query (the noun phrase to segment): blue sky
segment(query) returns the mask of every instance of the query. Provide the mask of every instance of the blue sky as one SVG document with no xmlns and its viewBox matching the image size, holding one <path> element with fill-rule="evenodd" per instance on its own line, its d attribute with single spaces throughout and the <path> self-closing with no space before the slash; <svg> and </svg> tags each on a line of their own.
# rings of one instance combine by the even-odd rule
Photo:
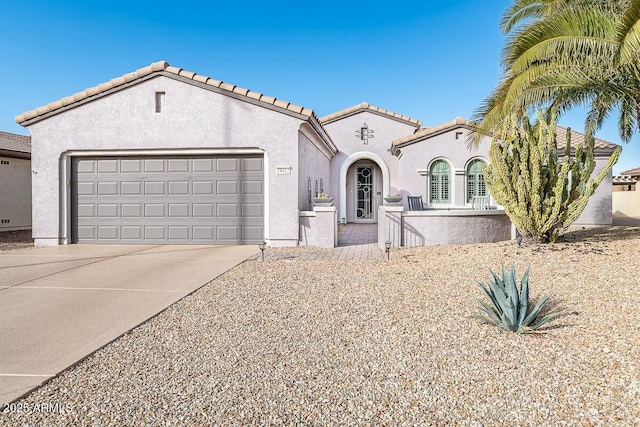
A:
<svg viewBox="0 0 640 427">
<path fill-rule="evenodd" d="M 167 60 L 170 64 L 311 108 L 320 116 L 366 101 L 374 105 L 422 120 L 426 126 L 453 120 L 457 116 L 468 118 L 500 78 L 499 54 L 504 39 L 498 29 L 499 18 L 511 1 L 443 0 L 394 2 L 373 0 L 364 2 L 326 0 L 315 2 L 285 1 L 186 2 L 164 1 L 68 1 L 4 0 L 2 7 L 3 24 L 0 29 L 0 130 L 24 134 L 29 132 L 13 121 L 17 115 L 160 60 Z M 627 146 L 613 173 L 639 166 L 640 138 L 637 134 Z M 561 124 L 579 130 L 583 128 L 584 114 L 577 111 L 561 119 Z M 602 138 L 619 143 L 614 116 L 597 135 Z"/>
</svg>

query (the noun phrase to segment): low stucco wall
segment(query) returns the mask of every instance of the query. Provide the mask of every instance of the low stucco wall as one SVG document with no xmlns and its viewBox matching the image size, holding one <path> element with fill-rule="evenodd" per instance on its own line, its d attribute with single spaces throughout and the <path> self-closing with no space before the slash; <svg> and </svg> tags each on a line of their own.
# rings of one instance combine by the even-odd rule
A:
<svg viewBox="0 0 640 427">
<path fill-rule="evenodd" d="M 612 193 L 612 207 L 613 215 L 617 217 L 640 217 L 640 191 L 617 191 Z"/>
<path fill-rule="evenodd" d="M 453 244 L 486 243 L 510 240 L 512 227 L 511 221 L 502 210 L 486 211 L 456 210 L 458 211 L 411 211 L 402 213 L 402 244 L 406 247 Z"/>
</svg>

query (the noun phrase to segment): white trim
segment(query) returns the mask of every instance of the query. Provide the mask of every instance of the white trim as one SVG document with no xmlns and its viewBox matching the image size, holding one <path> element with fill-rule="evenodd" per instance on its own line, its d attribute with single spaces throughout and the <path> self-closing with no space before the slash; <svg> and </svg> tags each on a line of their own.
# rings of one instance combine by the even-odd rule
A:
<svg viewBox="0 0 640 427">
<path fill-rule="evenodd" d="M 390 182 L 390 172 L 387 164 L 380 156 L 374 153 L 361 151 L 352 154 L 340 165 L 339 184 L 339 200 L 340 204 L 339 209 L 339 218 L 347 218 L 346 211 L 346 186 L 347 172 L 352 164 L 359 160 L 369 160 L 375 162 L 380 168 L 382 172 L 383 190 L 383 196 L 389 194 Z"/>
<path fill-rule="evenodd" d="M 71 165 L 73 157 L 114 157 L 137 156 L 174 156 L 178 155 L 187 156 L 220 155 L 225 154 L 238 155 L 259 154 L 264 156 L 263 164 L 264 174 L 264 237 L 268 236 L 268 221 L 269 217 L 268 210 L 269 193 L 268 189 L 269 177 L 268 159 L 265 151 L 257 148 L 235 149 L 219 148 L 221 149 L 211 148 L 207 149 L 174 149 L 110 150 L 71 150 L 63 152 L 60 157 L 59 171 L 60 185 L 60 207 L 59 226 L 60 230 L 59 245 L 65 245 L 70 243 L 71 218 Z"/>
</svg>

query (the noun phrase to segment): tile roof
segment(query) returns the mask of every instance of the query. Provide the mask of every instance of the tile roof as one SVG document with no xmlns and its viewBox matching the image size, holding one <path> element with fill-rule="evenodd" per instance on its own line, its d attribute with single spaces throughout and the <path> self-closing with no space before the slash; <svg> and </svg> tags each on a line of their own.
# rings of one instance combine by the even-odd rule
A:
<svg viewBox="0 0 640 427">
<path fill-rule="evenodd" d="M 30 120 L 46 115 L 62 108 L 95 96 L 154 73 L 165 72 L 179 76 L 235 94 L 294 113 L 304 116 L 317 118 L 313 110 L 297 105 L 234 85 L 176 67 L 172 66 L 167 61 L 158 61 L 135 71 L 90 88 L 33 110 L 24 113 L 15 117 L 17 123 L 22 124 Z"/>
<path fill-rule="evenodd" d="M 397 120 L 402 121 L 414 126 L 418 127 L 422 125 L 422 121 L 403 115 L 378 107 L 373 106 L 366 102 L 362 102 L 362 103 L 328 115 L 320 118 L 320 123 L 327 124 L 340 119 L 366 110 L 370 111 L 391 117 Z"/>
<path fill-rule="evenodd" d="M 457 119 L 435 126 L 418 129 L 414 134 L 394 140 L 392 146 L 404 145 L 423 140 L 455 128 L 462 127 L 470 130 L 475 129 L 475 124 L 460 117 L 455 118 Z M 566 144 L 566 134 L 567 128 L 560 126 L 556 126 L 556 139 L 558 149 L 564 149 Z M 594 149 L 599 149 L 612 150 L 619 146 L 609 142 L 595 137 Z M 572 146 L 586 144 L 585 135 L 572 129 L 571 131 L 571 138 Z"/>
<path fill-rule="evenodd" d="M 457 127 L 465 127 L 470 129 L 474 127 L 474 123 L 467 121 L 461 117 L 457 117 L 453 120 L 436 126 L 423 128 L 418 129 L 415 133 L 395 140 L 392 142 L 392 146 L 402 145 L 414 142 L 431 137 Z"/>
<path fill-rule="evenodd" d="M 31 137 L 29 136 L 22 135 L 5 132 L 0 131 L 0 150 L 12 151 L 22 153 L 31 153 Z"/>
<path fill-rule="evenodd" d="M 640 167 L 637 167 L 632 169 L 624 171 L 621 172 L 621 175 L 634 176 L 639 176 L 640 174 Z"/>
<path fill-rule="evenodd" d="M 560 149 L 564 149 L 566 144 L 566 134 L 567 128 L 560 126 L 556 126 L 557 146 Z M 585 145 L 586 143 L 585 134 L 576 131 L 572 129 L 571 132 L 571 140 L 572 146 L 577 145 Z M 618 145 L 595 137 L 594 148 L 597 149 L 615 149 Z"/>
</svg>

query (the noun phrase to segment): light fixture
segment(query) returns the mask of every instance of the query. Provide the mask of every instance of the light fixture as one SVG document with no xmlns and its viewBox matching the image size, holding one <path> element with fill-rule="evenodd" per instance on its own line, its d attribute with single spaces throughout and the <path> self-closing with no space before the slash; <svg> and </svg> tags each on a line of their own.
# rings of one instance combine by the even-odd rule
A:
<svg viewBox="0 0 640 427">
<path fill-rule="evenodd" d="M 261 258 L 263 262 L 264 260 L 264 252 L 267 242 L 263 240 L 264 241 L 259 242 L 258 244 L 259 248 L 261 251 Z"/>
<path fill-rule="evenodd" d="M 356 137 L 363 141 L 365 145 L 367 145 L 369 139 L 374 138 L 374 131 L 368 128 L 368 125 L 364 122 L 363 125 L 360 129 L 356 130 Z"/>
<path fill-rule="evenodd" d="M 390 250 L 392 245 L 392 241 L 391 240 L 387 240 L 386 242 L 385 240 L 385 252 L 387 253 L 388 261 L 390 258 Z"/>
</svg>

